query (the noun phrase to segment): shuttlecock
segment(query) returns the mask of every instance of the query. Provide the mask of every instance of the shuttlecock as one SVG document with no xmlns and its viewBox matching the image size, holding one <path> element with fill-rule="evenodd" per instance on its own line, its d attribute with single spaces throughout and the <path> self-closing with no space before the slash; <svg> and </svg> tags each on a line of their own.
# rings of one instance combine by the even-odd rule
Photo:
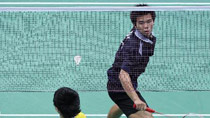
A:
<svg viewBox="0 0 210 118">
<path fill-rule="evenodd" d="M 75 56 L 74 58 L 74 62 L 75 60 L 76 65 L 79 65 L 81 61 L 81 56 Z"/>
</svg>

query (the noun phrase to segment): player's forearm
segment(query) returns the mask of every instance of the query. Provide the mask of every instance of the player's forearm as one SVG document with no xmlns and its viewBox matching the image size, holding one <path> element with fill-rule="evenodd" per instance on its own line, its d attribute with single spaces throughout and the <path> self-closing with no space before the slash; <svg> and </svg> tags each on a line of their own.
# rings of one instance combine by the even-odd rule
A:
<svg viewBox="0 0 210 118">
<path fill-rule="evenodd" d="M 120 81 L 122 85 L 122 86 L 129 97 L 134 101 L 138 100 L 139 98 L 135 91 L 135 90 L 131 82 L 131 79 L 129 75 L 126 71 L 122 70 L 121 69 L 119 76 Z"/>
</svg>

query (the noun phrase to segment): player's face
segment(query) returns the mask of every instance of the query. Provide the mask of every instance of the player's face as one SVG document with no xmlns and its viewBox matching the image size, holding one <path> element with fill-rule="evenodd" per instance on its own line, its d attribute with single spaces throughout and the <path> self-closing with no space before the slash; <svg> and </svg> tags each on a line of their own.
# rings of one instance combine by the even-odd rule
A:
<svg viewBox="0 0 210 118">
<path fill-rule="evenodd" d="M 147 37 L 150 37 L 151 35 L 154 23 L 153 19 L 152 18 L 151 14 L 146 14 L 148 15 L 145 15 L 137 17 L 136 25 L 136 29 L 142 34 Z"/>
</svg>

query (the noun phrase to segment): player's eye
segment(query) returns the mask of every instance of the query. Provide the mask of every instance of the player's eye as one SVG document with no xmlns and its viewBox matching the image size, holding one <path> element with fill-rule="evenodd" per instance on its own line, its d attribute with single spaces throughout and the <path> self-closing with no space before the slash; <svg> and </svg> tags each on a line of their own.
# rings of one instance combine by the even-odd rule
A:
<svg viewBox="0 0 210 118">
<path fill-rule="evenodd" d="M 152 21 L 152 19 L 151 19 L 147 21 L 147 23 L 151 23 Z"/>
<path fill-rule="evenodd" d="M 144 23 L 144 21 L 139 21 L 138 23 L 141 25 L 145 24 Z"/>
</svg>

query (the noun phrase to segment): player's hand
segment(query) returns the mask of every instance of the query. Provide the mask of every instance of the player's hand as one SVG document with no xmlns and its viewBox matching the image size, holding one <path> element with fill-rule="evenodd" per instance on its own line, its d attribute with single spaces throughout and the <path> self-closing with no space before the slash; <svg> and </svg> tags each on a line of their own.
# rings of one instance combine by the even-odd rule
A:
<svg viewBox="0 0 210 118">
<path fill-rule="evenodd" d="M 145 110 L 147 106 L 146 105 L 145 103 L 140 100 L 135 100 L 137 101 L 134 101 L 135 106 L 136 104 L 136 109 L 139 110 Z"/>
</svg>

